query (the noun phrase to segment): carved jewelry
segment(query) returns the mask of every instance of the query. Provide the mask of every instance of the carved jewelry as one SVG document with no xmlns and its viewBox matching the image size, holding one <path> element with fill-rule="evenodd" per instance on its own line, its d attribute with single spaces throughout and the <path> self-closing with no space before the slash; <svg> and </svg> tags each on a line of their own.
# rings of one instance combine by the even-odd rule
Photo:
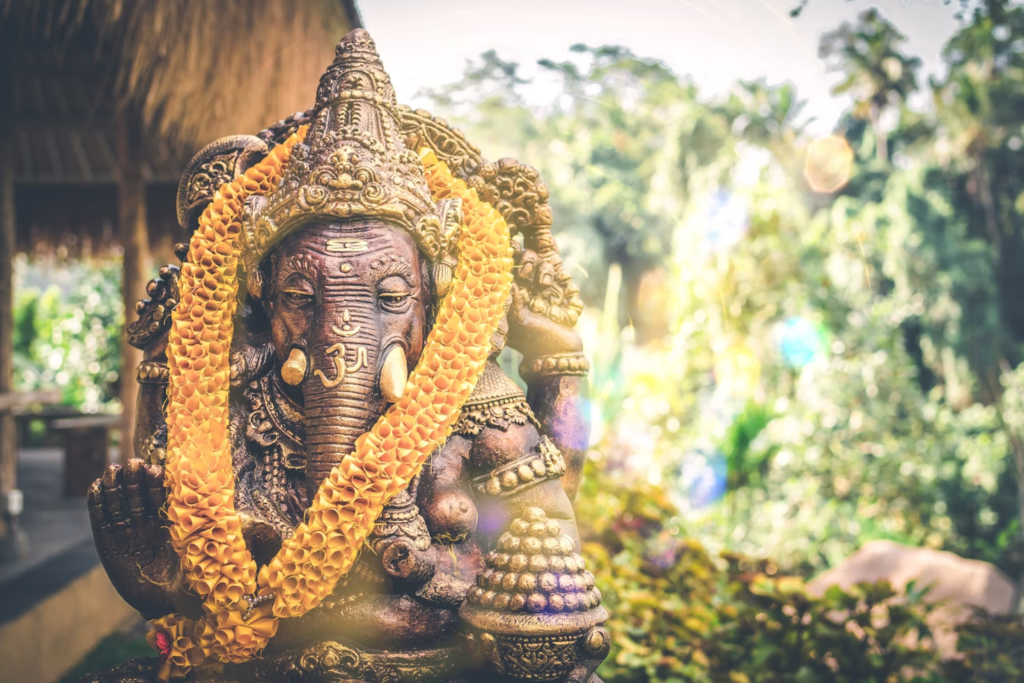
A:
<svg viewBox="0 0 1024 683">
<path fill-rule="evenodd" d="M 590 363 L 582 353 L 566 353 L 543 356 L 531 359 L 524 359 L 519 368 L 520 375 L 525 378 L 563 375 L 574 376 L 584 376 L 588 374 L 590 369 Z"/>
<path fill-rule="evenodd" d="M 137 376 L 137 381 L 141 384 L 154 384 L 167 383 L 169 375 L 167 364 L 155 361 L 144 361 L 138 365 Z"/>
<path fill-rule="evenodd" d="M 505 497 L 517 494 L 525 489 L 547 480 L 556 479 L 564 475 L 566 471 L 566 463 L 561 453 L 547 436 L 541 436 L 539 447 L 541 452 L 539 456 L 530 454 L 518 460 L 501 466 L 489 473 L 473 479 L 471 483 L 474 489 L 480 493 L 498 497 Z"/>
</svg>

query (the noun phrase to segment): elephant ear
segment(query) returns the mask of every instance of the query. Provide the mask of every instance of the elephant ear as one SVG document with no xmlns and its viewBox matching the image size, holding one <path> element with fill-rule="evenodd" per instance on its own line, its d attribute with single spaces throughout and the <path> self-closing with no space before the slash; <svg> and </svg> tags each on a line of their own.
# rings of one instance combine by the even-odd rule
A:
<svg viewBox="0 0 1024 683">
<path fill-rule="evenodd" d="M 283 142 L 311 120 L 313 109 L 302 112 L 298 112 L 273 124 L 255 135 L 233 135 L 218 139 L 200 150 L 188 163 L 179 181 L 176 205 L 178 224 L 185 231 L 186 242 L 198 224 L 198 219 L 222 184 L 232 180 L 266 157 L 270 149 Z"/>
<path fill-rule="evenodd" d="M 218 190 L 223 184 L 231 181 L 264 158 L 269 151 L 267 143 L 258 137 L 250 135 L 234 135 L 219 139 L 208 145 L 195 155 L 187 165 L 179 182 L 176 206 L 179 225 L 188 237 L 198 225 L 199 218 Z"/>
</svg>

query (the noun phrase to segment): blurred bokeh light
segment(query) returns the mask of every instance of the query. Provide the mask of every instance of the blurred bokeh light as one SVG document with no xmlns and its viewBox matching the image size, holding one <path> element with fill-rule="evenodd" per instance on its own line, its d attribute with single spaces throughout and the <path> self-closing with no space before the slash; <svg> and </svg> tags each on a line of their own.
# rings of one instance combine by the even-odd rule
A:
<svg viewBox="0 0 1024 683">
<path fill-rule="evenodd" d="M 761 369 L 761 362 L 757 354 L 745 340 L 739 340 L 730 344 L 716 355 L 714 366 L 714 375 L 716 383 L 723 392 L 732 396 L 745 397 L 750 395 L 755 389 L 760 381 Z"/>
<path fill-rule="evenodd" d="M 724 455 L 716 449 L 698 448 L 689 452 L 684 456 L 679 473 L 676 496 L 682 510 L 700 510 L 717 502 L 725 495 L 727 487 L 727 465 Z"/>
<path fill-rule="evenodd" d="M 796 369 L 801 369 L 821 355 L 826 349 L 826 335 L 824 331 L 805 318 L 799 317 L 793 317 L 783 323 L 779 338 L 779 345 L 782 356 L 787 365 Z"/>
<path fill-rule="evenodd" d="M 831 135 L 815 140 L 808 146 L 804 168 L 804 177 L 813 190 L 820 193 L 834 193 L 845 187 L 849 181 L 853 171 L 854 153 L 847 140 L 839 135 Z"/>
<path fill-rule="evenodd" d="M 703 225 L 703 231 L 705 243 L 708 249 L 713 252 L 723 252 L 741 241 L 748 231 L 748 211 L 743 201 L 733 193 L 717 190 L 710 196 Z"/>
</svg>

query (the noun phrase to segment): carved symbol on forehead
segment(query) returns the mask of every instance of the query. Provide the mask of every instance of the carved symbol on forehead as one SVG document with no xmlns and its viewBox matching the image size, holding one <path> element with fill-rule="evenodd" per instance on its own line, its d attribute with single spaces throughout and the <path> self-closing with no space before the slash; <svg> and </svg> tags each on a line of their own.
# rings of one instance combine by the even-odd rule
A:
<svg viewBox="0 0 1024 683">
<path fill-rule="evenodd" d="M 361 330 L 361 325 L 357 325 L 353 326 L 351 323 L 351 317 L 348 309 L 344 309 L 342 319 L 343 324 L 340 330 L 336 325 L 332 325 L 332 331 L 336 334 L 343 337 L 347 337 L 355 335 Z"/>
<path fill-rule="evenodd" d="M 368 250 L 368 246 L 366 240 L 356 239 L 328 239 L 326 250 L 332 253 L 342 253 L 363 252 Z"/>
</svg>

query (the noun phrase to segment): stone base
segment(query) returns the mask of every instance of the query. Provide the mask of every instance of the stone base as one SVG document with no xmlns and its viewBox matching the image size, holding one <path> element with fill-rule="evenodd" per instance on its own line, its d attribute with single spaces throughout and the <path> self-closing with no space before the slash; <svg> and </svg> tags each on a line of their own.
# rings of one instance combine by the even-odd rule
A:
<svg viewBox="0 0 1024 683">
<path fill-rule="evenodd" d="M 284 683 L 493 683 L 496 679 L 494 672 L 461 645 L 411 652 L 392 652 L 360 650 L 335 642 L 324 642 L 308 648 L 265 659 L 258 659 L 244 665 L 227 666 L 219 673 L 210 671 L 193 673 L 188 679 L 197 683 L 253 683 L 260 681 Z M 160 664 L 157 657 L 131 660 L 120 666 L 80 678 L 78 683 L 156 683 Z M 602 683 L 600 678 L 587 672 L 589 677 L 570 683 Z M 499 677 L 504 681 L 516 681 L 506 677 Z"/>
<path fill-rule="evenodd" d="M 290 651 L 273 657 L 257 659 L 243 665 L 226 665 L 221 672 L 207 671 L 194 672 L 188 680 L 206 683 L 250 683 L 256 681 L 271 681 L 278 683 L 452 683 L 469 680 L 463 677 L 468 667 L 480 669 L 480 664 L 472 660 L 463 646 L 453 646 L 408 652 L 390 652 L 358 649 L 338 642 L 323 642 L 308 648 Z M 84 676 L 77 683 L 156 683 L 160 662 L 155 658 L 130 660 L 121 666 Z"/>
</svg>

